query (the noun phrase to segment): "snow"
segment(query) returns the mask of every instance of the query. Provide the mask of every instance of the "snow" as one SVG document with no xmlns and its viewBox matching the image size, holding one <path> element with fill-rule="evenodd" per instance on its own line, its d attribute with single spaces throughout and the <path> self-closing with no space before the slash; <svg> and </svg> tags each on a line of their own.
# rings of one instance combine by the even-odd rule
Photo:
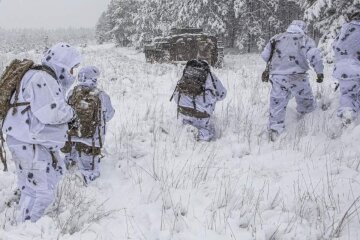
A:
<svg viewBox="0 0 360 240">
<path fill-rule="evenodd" d="M 265 66 L 259 55 L 225 55 L 224 68 L 214 70 L 228 90 L 228 97 L 217 105 L 215 123 L 217 134 L 216 141 L 208 143 L 196 142 L 193 137 L 194 129 L 182 126 L 176 118 L 176 105 L 168 101 L 183 70 L 183 65 L 146 63 L 144 54 L 131 48 L 115 48 L 112 44 L 82 48 L 85 59 L 84 65 L 93 65 L 102 69 L 102 87 L 111 97 L 117 114 L 110 123 L 105 148 L 106 157 L 102 161 L 101 177 L 88 187 L 84 187 L 74 171 L 70 171 L 60 185 L 56 202 L 39 222 L 19 224 L 14 221 L 15 207 L 5 207 L 4 202 L 11 196 L 16 184 L 14 165 L 10 160 L 9 173 L 0 172 L 0 239 L 12 240 L 27 239 L 88 239 L 209 240 L 254 239 L 258 240 L 279 239 L 360 239 L 360 222 L 358 213 L 360 190 L 360 157 L 358 143 L 360 139 L 360 126 L 352 125 L 335 138 L 333 133 L 340 134 L 335 111 L 338 105 L 338 93 L 332 93 L 331 79 L 327 79 L 322 87 L 315 84 L 315 76 L 311 75 L 313 90 L 320 96 L 319 103 L 329 105 L 326 111 L 318 110 L 302 118 L 297 115 L 293 98 L 287 113 L 287 131 L 274 143 L 269 142 L 266 135 L 268 104 L 270 86 L 261 82 L 261 74 Z M 34 52 L 18 54 L 1 54 L 0 63 L 3 67 L 14 57 L 28 57 L 39 60 L 41 56 Z M 326 65 L 326 76 L 331 76 L 331 65 Z"/>
</svg>

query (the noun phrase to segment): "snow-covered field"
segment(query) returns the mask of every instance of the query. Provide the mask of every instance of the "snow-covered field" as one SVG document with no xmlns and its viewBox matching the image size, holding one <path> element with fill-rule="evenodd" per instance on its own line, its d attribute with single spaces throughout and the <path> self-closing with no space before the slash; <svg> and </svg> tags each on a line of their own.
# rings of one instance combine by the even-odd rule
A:
<svg viewBox="0 0 360 240">
<path fill-rule="evenodd" d="M 257 55 L 226 55 L 224 69 L 214 70 L 228 90 L 228 97 L 217 105 L 215 116 L 217 140 L 209 143 L 196 142 L 193 137 L 194 129 L 182 126 L 176 116 L 176 105 L 168 101 L 184 67 L 167 64 L 146 64 L 143 54 L 132 49 L 115 48 L 111 45 L 91 46 L 81 50 L 85 57 L 85 65 L 93 64 L 103 70 L 102 86 L 110 95 L 117 112 L 109 127 L 106 145 L 107 156 L 102 161 L 102 177 L 88 187 L 83 187 L 72 173 L 68 173 L 59 188 L 57 201 L 39 222 L 19 224 L 14 223 L 14 208 L 3 205 L 15 188 L 14 164 L 10 162 L 10 173 L 0 173 L 0 240 L 42 239 L 91 239 L 190 240 L 275 240 L 360 239 L 360 173 L 360 126 L 352 126 L 337 137 L 332 136 L 339 133 L 335 113 L 338 103 L 338 93 L 332 93 L 330 76 L 322 87 L 317 86 L 312 75 L 313 90 L 322 96 L 318 103 L 328 105 L 326 112 L 320 109 L 303 118 L 298 118 L 293 99 L 287 113 L 287 131 L 274 144 L 268 141 L 266 131 L 270 85 L 261 83 L 260 76 L 265 65 Z M 28 57 L 39 59 L 39 55 L 31 52 L 18 55 L 0 55 L 0 67 L 5 66 L 13 57 Z M 327 66 L 327 76 L 331 75 L 331 66 Z"/>
</svg>

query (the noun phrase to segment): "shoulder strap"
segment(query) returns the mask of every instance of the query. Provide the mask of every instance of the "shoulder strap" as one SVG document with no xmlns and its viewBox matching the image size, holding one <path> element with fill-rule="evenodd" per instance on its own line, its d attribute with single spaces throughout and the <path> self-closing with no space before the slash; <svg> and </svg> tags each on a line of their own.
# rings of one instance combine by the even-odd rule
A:
<svg viewBox="0 0 360 240">
<path fill-rule="evenodd" d="M 26 112 L 30 110 L 30 103 L 28 102 L 18 102 L 18 97 L 20 85 L 20 83 L 19 81 L 17 88 L 17 89 L 15 92 L 15 99 L 13 104 L 10 104 L 10 108 L 13 108 L 13 112 L 12 113 L 13 115 L 17 113 L 17 107 L 24 106 L 26 106 L 26 108 L 20 112 L 22 113 L 20 114 L 25 114 Z M 35 70 L 44 71 L 50 75 L 55 79 L 57 80 L 57 78 L 55 72 L 50 68 L 46 66 L 42 65 L 35 65 L 30 68 L 30 70 Z"/>
<path fill-rule="evenodd" d="M 210 70 L 209 72 L 212 82 L 215 92 L 217 89 L 216 84 L 213 76 Z"/>
<path fill-rule="evenodd" d="M 3 164 L 4 168 L 3 171 L 6 172 L 8 171 L 7 160 L 6 152 L 5 147 L 5 140 L 3 136 L 2 128 L 3 126 L 3 122 L 1 122 L 0 135 L 0 159 Z"/>
<path fill-rule="evenodd" d="M 79 86 L 75 86 L 71 92 L 71 96 L 70 94 L 67 99 L 67 103 L 72 106 L 74 105 L 74 98 L 75 98 L 78 91 Z"/>
<path fill-rule="evenodd" d="M 271 42 L 271 49 L 270 56 L 268 62 L 268 64 L 270 64 L 272 60 L 275 50 L 276 45 L 276 41 L 274 38 Z"/>
<path fill-rule="evenodd" d="M 35 66 L 34 66 L 30 69 L 35 70 L 43 71 L 45 72 L 52 76 L 53 78 L 57 80 L 57 78 L 56 74 L 50 67 L 43 65 L 37 65 Z"/>
</svg>

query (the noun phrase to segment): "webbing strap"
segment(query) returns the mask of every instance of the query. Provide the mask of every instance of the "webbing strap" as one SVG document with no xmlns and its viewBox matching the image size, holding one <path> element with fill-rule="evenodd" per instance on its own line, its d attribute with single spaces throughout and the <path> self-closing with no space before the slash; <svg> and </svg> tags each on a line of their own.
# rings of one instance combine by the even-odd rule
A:
<svg viewBox="0 0 360 240">
<path fill-rule="evenodd" d="M 57 78 L 56 74 L 50 67 L 43 65 L 36 65 L 32 67 L 31 70 L 34 70 L 43 71 L 47 73 L 53 77 L 53 78 L 57 80 Z"/>
<path fill-rule="evenodd" d="M 50 151 L 50 153 L 52 160 L 52 167 L 56 170 L 58 163 L 58 159 L 56 157 L 54 152 L 52 151 Z"/>
<path fill-rule="evenodd" d="M 21 110 L 21 114 L 25 114 L 26 112 L 30 110 L 30 103 L 28 102 L 18 102 L 18 98 L 21 81 L 19 81 L 17 87 L 16 86 L 15 98 L 14 103 L 10 105 L 10 108 L 14 108 L 12 113 L 14 116 L 17 112 L 17 107 L 22 106 L 28 106 L 22 112 Z M 35 65 L 30 68 L 30 70 L 34 70 L 43 71 L 47 73 L 57 80 L 57 77 L 55 73 L 50 67 L 43 65 Z"/>
<path fill-rule="evenodd" d="M 10 104 L 10 108 L 15 107 L 23 106 L 30 105 L 30 102 L 17 102 L 13 104 Z"/>
<path fill-rule="evenodd" d="M 3 172 L 4 170 L 4 172 L 8 171 L 8 168 L 6 160 L 6 154 L 5 147 L 4 143 L 5 145 L 5 140 L 3 136 L 2 129 L 2 125 L 1 123 L 0 134 L 0 159 L 4 166 Z"/>
</svg>

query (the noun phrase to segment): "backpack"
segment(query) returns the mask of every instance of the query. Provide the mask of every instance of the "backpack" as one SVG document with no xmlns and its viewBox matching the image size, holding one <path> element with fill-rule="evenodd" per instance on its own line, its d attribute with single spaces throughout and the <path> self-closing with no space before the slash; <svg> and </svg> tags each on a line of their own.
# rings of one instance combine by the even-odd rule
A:
<svg viewBox="0 0 360 240">
<path fill-rule="evenodd" d="M 0 158 L 4 166 L 4 171 L 7 171 L 6 154 L 4 148 L 4 143 L 5 141 L 2 132 L 2 126 L 8 112 L 12 107 L 14 115 L 17 111 L 17 107 L 22 106 L 29 106 L 21 112 L 25 112 L 24 113 L 30 109 L 28 102 L 18 102 L 18 98 L 20 90 L 21 81 L 26 73 L 30 70 L 40 70 L 45 71 L 49 74 L 56 79 L 55 73 L 49 68 L 45 66 L 37 65 L 35 66 L 33 61 L 26 59 L 22 60 L 14 59 L 6 68 L 0 79 L 0 121 L 1 125 L 0 132 Z M 14 103 L 11 104 L 11 100 L 14 94 Z"/>
<path fill-rule="evenodd" d="M 95 89 L 83 86 L 78 86 L 74 88 L 74 89 L 72 94 L 69 99 L 68 104 L 73 107 L 75 112 L 76 118 L 73 122 L 69 123 L 68 140 L 65 144 L 61 151 L 66 154 L 71 153 L 73 146 L 71 139 L 73 136 L 81 138 L 92 138 L 92 146 L 87 146 L 86 144 L 78 143 L 74 143 L 75 151 L 76 149 L 81 157 L 82 153 L 93 156 L 92 169 L 94 171 L 95 163 L 95 156 L 101 155 L 102 141 L 100 132 L 102 112 L 101 111 L 101 101 L 99 97 L 101 92 L 96 87 Z M 99 136 L 98 134 L 100 147 L 95 147 L 95 134 L 98 130 Z"/>
<path fill-rule="evenodd" d="M 15 107 L 14 110 L 16 113 L 16 107 L 20 104 L 17 103 L 20 85 L 22 79 L 28 70 L 29 71 L 33 66 L 35 62 L 25 59 L 23 61 L 16 59 L 11 62 L 9 66 L 7 66 L 3 74 L 0 79 L 0 93 L 1 91 L 0 100 L 0 121 L 4 120 L 10 108 Z M 11 98 L 15 92 L 15 100 L 14 104 L 10 104 Z"/>
<path fill-rule="evenodd" d="M 74 136 L 82 138 L 93 138 L 97 130 L 99 130 L 101 123 L 101 101 L 99 97 L 100 92 L 97 88 L 93 89 L 88 87 L 80 86 L 74 87 L 74 89 L 72 94 L 69 99 L 69 105 L 73 107 L 76 115 L 76 120 L 70 124 L 69 129 L 69 136 Z"/>
<path fill-rule="evenodd" d="M 177 84 L 177 90 L 180 94 L 184 94 L 190 96 L 198 96 L 205 93 L 205 85 L 207 78 L 208 75 L 210 71 L 209 65 L 206 62 L 198 60 L 190 60 L 186 65 L 185 69 L 184 70 L 183 75 Z"/>
<path fill-rule="evenodd" d="M 7 66 L 4 72 L 0 78 L 0 119 L 1 124 L 0 135 L 0 159 L 4 166 L 4 171 L 7 171 L 6 154 L 4 146 L 5 140 L 2 133 L 2 126 L 5 119 L 9 110 L 13 107 L 14 115 L 16 112 L 16 107 L 21 105 L 25 105 L 25 103 L 17 103 L 18 97 L 21 81 L 24 76 L 28 70 L 30 70 L 34 63 L 33 61 L 25 59 L 23 61 L 16 59 L 11 62 L 9 66 Z M 14 105 L 10 103 L 12 97 L 15 92 L 15 98 Z"/>
<path fill-rule="evenodd" d="M 205 87 L 207 78 L 210 73 L 211 79 L 212 77 L 208 63 L 204 61 L 200 60 L 191 60 L 187 62 L 184 70 L 183 75 L 178 82 L 174 92 L 178 92 L 178 104 L 182 95 L 191 97 L 193 100 L 193 108 L 186 107 L 178 105 L 178 112 L 188 116 L 199 118 L 207 118 L 211 116 L 208 113 L 197 110 L 195 98 L 198 96 L 203 95 L 204 101 L 205 103 L 205 94 L 207 89 Z M 174 93 L 170 100 L 172 101 Z M 214 82 L 213 83 L 216 90 Z"/>
</svg>

